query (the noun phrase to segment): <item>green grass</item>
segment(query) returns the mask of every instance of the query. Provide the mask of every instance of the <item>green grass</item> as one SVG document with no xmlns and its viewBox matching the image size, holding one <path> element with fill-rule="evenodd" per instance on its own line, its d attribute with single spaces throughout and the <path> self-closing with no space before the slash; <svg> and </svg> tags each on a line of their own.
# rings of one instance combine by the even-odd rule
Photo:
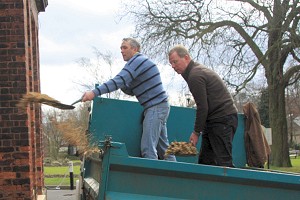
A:
<svg viewBox="0 0 300 200">
<path fill-rule="evenodd" d="M 69 186 L 70 184 L 70 176 L 69 167 L 67 166 L 51 167 L 53 166 L 45 166 L 44 169 L 44 173 L 45 177 L 44 181 L 46 186 L 59 186 L 57 185 L 65 186 Z M 78 165 L 74 166 L 73 165 L 74 184 L 75 186 L 75 182 L 78 178 L 79 180 L 80 170 L 80 166 Z M 59 177 L 50 177 L 54 175 L 59 175 Z"/>
<path fill-rule="evenodd" d="M 287 172 L 300 173 L 300 156 L 299 156 L 295 159 L 296 158 L 291 158 L 292 167 L 278 167 L 270 166 L 270 169 L 274 170 L 283 171 Z"/>
<path fill-rule="evenodd" d="M 65 173 L 69 174 L 69 167 L 67 166 L 54 167 L 50 166 L 52 167 L 44 167 L 44 174 L 47 175 L 64 175 Z M 73 174 L 79 174 L 80 172 L 80 166 L 73 166 Z"/>
</svg>

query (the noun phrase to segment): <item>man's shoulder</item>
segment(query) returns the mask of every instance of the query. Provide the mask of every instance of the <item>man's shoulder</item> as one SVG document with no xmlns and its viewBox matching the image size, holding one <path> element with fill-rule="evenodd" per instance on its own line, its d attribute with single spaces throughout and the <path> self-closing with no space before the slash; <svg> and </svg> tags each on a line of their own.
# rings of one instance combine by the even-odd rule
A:
<svg viewBox="0 0 300 200">
<path fill-rule="evenodd" d="M 131 62 L 141 62 L 148 61 L 152 62 L 147 56 L 141 53 L 139 53 L 135 54 L 131 59 Z"/>
<path fill-rule="evenodd" d="M 137 58 L 135 59 L 147 59 L 147 56 L 145 54 L 139 53 L 137 53 L 133 56 Z"/>
<path fill-rule="evenodd" d="M 202 76 L 206 75 L 205 76 L 209 75 L 213 75 L 214 76 L 218 74 L 212 69 L 207 67 L 207 66 L 197 63 L 197 65 L 195 64 L 191 71 L 194 72 L 191 74 L 195 74 L 199 76 L 204 75 Z"/>
<path fill-rule="evenodd" d="M 191 69 L 190 70 L 190 77 L 199 76 L 201 76 L 205 74 L 205 70 L 207 69 L 205 66 L 198 63 L 195 63 Z"/>
<path fill-rule="evenodd" d="M 198 63 L 199 62 L 194 62 L 193 67 L 192 69 L 195 70 L 208 70 L 206 69 L 210 70 L 212 69 L 209 69 L 206 65 Z"/>
</svg>

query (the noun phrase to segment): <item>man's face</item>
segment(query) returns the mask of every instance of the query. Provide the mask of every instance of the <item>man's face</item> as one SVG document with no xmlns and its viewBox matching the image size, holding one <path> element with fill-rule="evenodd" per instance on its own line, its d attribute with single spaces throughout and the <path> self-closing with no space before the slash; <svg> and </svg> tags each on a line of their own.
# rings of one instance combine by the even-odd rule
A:
<svg viewBox="0 0 300 200">
<path fill-rule="evenodd" d="M 181 58 L 177 53 L 178 52 L 173 52 L 169 57 L 169 62 L 174 70 L 179 74 L 182 74 L 184 72 L 188 65 L 190 61 L 190 59 L 188 55 L 185 56 Z"/>
<path fill-rule="evenodd" d="M 130 60 L 137 51 L 137 48 L 131 47 L 128 41 L 123 41 L 120 48 L 121 49 L 121 53 L 123 57 L 123 60 L 126 61 Z"/>
</svg>

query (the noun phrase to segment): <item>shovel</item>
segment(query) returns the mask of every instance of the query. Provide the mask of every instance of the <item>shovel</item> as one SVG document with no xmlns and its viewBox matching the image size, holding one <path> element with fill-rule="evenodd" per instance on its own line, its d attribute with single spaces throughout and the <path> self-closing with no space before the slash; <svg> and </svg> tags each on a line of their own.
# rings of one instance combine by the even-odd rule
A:
<svg viewBox="0 0 300 200">
<path fill-rule="evenodd" d="M 74 109 L 75 107 L 74 105 L 82 101 L 82 97 L 74 102 L 70 105 L 61 103 L 61 102 L 54 99 L 48 96 L 49 95 L 42 94 L 35 92 L 32 92 L 25 94 L 18 103 L 17 105 L 19 108 L 24 110 L 27 106 L 27 104 L 31 102 L 34 103 L 40 103 L 48 105 L 56 108 L 63 109 Z"/>
<path fill-rule="evenodd" d="M 60 102 L 56 102 L 55 105 L 51 105 L 54 107 L 56 107 L 62 109 L 73 109 L 76 107 L 74 106 L 77 102 L 78 103 L 82 101 L 82 98 L 81 98 L 77 100 L 70 105 L 61 103 Z"/>
<path fill-rule="evenodd" d="M 76 107 L 74 106 L 77 102 L 78 103 L 82 101 L 82 98 L 81 98 L 77 100 L 70 105 L 61 103 L 62 102 L 56 101 L 52 101 L 50 100 L 42 102 L 41 103 L 54 107 L 61 109 L 68 110 L 74 109 Z"/>
<path fill-rule="evenodd" d="M 72 106 L 82 101 L 82 96 L 81 98 L 72 103 L 71 106 Z"/>
</svg>

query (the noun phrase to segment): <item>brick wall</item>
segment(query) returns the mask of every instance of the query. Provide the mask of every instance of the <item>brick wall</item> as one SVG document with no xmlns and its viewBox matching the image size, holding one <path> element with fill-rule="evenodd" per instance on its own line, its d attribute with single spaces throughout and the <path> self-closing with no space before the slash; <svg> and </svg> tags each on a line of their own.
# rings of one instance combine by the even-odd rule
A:
<svg viewBox="0 0 300 200">
<path fill-rule="evenodd" d="M 15 199 L 19 200 L 32 199 L 36 199 L 37 194 L 41 194 L 44 186 L 43 173 L 43 152 L 41 128 L 41 110 L 40 106 L 29 105 L 26 112 L 20 112 L 16 106 L 16 104 L 23 94 L 33 91 L 40 92 L 39 62 L 38 39 L 38 13 L 45 10 L 48 1 L 42 0 L 0 0 L 0 200 L 6 200 Z"/>
</svg>

